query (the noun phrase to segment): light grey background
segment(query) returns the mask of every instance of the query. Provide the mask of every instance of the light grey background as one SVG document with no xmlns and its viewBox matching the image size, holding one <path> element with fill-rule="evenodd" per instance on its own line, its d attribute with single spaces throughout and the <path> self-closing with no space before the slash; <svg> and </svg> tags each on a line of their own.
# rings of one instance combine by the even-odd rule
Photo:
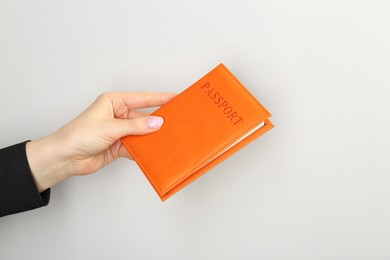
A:
<svg viewBox="0 0 390 260">
<path fill-rule="evenodd" d="M 50 204 L 44 208 L 0 219 L 0 259 L 317 259 L 390 259 L 390 158 L 389 154 L 390 78 L 390 5 L 388 1 L 336 0 L 332 1 L 290 0 L 153 1 L 149 0 L 115 1 L 38 1 L 0 0 L 0 146 L 4 147 L 28 139 L 35 139 L 53 132 L 87 107 L 103 91 L 167 91 L 180 92 L 221 62 L 225 63 L 248 88 L 273 114 L 274 129 L 165 202 L 161 202 L 135 163 L 122 159 L 92 176 L 71 179 L 54 187 Z"/>
</svg>

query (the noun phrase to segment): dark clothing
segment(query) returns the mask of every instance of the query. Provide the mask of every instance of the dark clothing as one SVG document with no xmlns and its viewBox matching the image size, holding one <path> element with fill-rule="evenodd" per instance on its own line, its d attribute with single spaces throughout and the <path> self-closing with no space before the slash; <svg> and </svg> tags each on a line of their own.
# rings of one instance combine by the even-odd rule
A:
<svg viewBox="0 0 390 260">
<path fill-rule="evenodd" d="M 0 150 L 0 217 L 7 215 L 29 210 L 48 205 L 50 198 L 50 189 L 46 190 L 41 193 L 39 193 L 31 172 L 28 162 L 26 152 L 26 141 Z"/>
</svg>

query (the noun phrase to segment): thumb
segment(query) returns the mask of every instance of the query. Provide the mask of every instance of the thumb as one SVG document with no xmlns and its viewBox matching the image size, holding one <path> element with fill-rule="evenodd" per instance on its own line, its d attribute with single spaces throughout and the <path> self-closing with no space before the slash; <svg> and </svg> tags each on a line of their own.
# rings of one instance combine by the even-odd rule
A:
<svg viewBox="0 0 390 260">
<path fill-rule="evenodd" d="M 129 119 L 116 119 L 110 129 L 111 133 L 116 140 L 124 136 L 131 135 L 142 135 L 146 134 L 151 133 L 159 129 L 163 125 L 164 121 L 162 117 L 156 116 L 148 116 L 144 117 L 140 117 Z"/>
</svg>

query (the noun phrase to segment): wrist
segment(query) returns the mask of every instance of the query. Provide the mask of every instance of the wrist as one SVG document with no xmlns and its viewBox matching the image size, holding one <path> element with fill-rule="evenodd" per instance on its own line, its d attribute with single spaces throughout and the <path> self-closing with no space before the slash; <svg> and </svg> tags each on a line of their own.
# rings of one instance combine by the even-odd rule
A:
<svg viewBox="0 0 390 260">
<path fill-rule="evenodd" d="M 27 157 L 31 172 L 38 188 L 39 192 L 43 191 L 68 178 L 72 175 L 72 169 L 71 164 L 67 158 L 66 154 L 61 145 L 56 138 L 54 134 L 46 137 L 26 143 L 26 149 Z"/>
</svg>

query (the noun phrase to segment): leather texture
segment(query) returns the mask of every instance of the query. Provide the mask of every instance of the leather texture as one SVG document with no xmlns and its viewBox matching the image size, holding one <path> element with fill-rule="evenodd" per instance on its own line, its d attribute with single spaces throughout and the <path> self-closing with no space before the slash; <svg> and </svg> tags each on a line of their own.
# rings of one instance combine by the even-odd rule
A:
<svg viewBox="0 0 390 260">
<path fill-rule="evenodd" d="M 242 148 L 272 128 L 273 124 L 268 119 L 272 116 L 223 64 L 219 65 L 191 86 L 151 114 L 163 117 L 164 123 L 160 130 L 150 134 L 139 136 L 128 136 L 120 139 L 141 169 L 163 202 L 168 198 Z M 223 151 L 263 122 L 264 126 L 258 129 L 227 150 Z"/>
</svg>

